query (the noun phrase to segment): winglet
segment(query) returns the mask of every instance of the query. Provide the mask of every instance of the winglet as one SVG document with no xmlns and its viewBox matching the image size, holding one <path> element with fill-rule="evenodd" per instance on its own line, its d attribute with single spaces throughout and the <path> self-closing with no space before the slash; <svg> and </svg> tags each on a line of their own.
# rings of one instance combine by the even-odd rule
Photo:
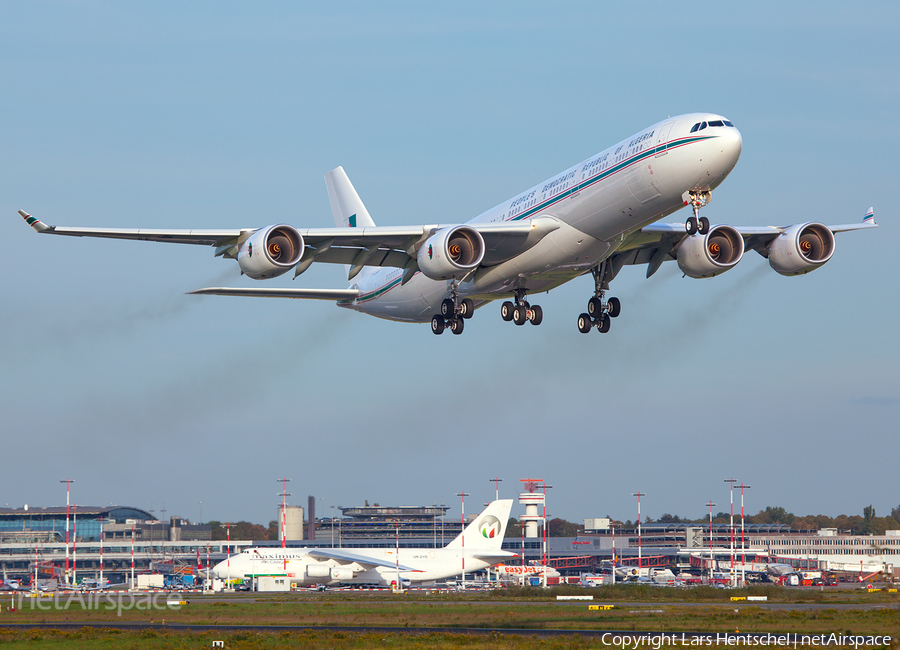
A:
<svg viewBox="0 0 900 650">
<path fill-rule="evenodd" d="M 864 216 L 863 223 L 867 223 L 875 224 L 874 215 L 874 208 L 870 207 Z"/>
<path fill-rule="evenodd" d="M 40 233 L 54 230 L 53 227 L 48 226 L 39 220 L 22 210 L 18 210 L 18 212 L 22 217 L 36 232 Z"/>
</svg>

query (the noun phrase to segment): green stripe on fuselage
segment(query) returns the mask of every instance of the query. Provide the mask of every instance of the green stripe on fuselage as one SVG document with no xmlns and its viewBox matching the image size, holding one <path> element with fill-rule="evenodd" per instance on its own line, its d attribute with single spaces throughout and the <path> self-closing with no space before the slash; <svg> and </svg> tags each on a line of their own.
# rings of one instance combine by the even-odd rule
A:
<svg viewBox="0 0 900 650">
<path fill-rule="evenodd" d="M 664 151 L 671 145 L 675 144 L 679 146 L 713 138 L 718 136 L 704 136 L 683 139 L 679 141 L 667 143 L 640 153 L 613 166 L 601 173 L 585 180 L 563 192 L 548 199 L 510 220 L 516 221 L 528 218 L 552 204 L 570 196 L 610 176 L 635 163 Z"/>
</svg>

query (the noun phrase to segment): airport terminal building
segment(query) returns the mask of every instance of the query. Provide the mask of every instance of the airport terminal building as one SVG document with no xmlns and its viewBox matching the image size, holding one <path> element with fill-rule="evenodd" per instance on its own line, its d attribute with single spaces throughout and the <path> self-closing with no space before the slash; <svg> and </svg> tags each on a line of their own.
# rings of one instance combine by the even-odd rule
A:
<svg viewBox="0 0 900 650">
<path fill-rule="evenodd" d="M 850 535 L 833 529 L 797 532 L 782 524 L 745 525 L 742 536 L 740 527 L 723 524 L 649 524 L 637 529 L 594 529 L 576 537 L 506 537 L 501 548 L 519 554 L 515 562 L 547 562 L 566 575 L 592 571 L 614 558 L 617 563 L 671 568 L 674 572 L 706 570 L 711 558 L 720 569 L 734 568 L 735 557 L 791 564 L 797 567 L 866 574 L 877 571 L 900 579 L 900 530 L 877 536 Z M 189 573 L 253 546 L 279 546 L 280 540 L 211 540 L 210 528 L 172 516 L 168 522 L 156 520 L 150 512 L 137 508 L 125 506 L 69 507 L 69 545 L 66 544 L 66 506 L 42 508 L 0 509 L 0 561 L 12 577 L 51 577 L 65 583 L 65 566 L 69 566 L 69 582 L 88 576 L 95 577 L 101 569 L 112 579 L 126 580 L 133 573 L 166 570 Z M 411 506 L 384 508 L 385 507 L 341 508 L 343 516 L 316 520 L 314 540 L 286 540 L 288 546 L 361 548 L 394 547 L 437 548 L 445 545 L 462 530 L 461 517 L 446 517 L 447 506 Z"/>
</svg>

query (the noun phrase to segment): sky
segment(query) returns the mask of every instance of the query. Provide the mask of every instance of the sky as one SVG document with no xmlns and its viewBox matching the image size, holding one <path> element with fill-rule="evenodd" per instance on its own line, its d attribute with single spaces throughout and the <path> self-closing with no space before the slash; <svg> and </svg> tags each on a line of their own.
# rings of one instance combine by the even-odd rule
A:
<svg viewBox="0 0 900 650">
<path fill-rule="evenodd" d="M 688 3 L 48 2 L 0 4 L 0 226 L 5 258 L 0 290 L 0 506 L 51 506 L 65 503 L 64 478 L 72 478 L 72 503 L 129 505 L 195 520 L 273 520 L 284 476 L 295 505 L 315 495 L 320 516 L 335 506 L 447 504 L 458 514 L 461 492 L 468 492 L 467 513 L 493 498 L 497 476 L 501 498 L 517 495 L 522 477 L 546 481 L 548 517 L 635 519 L 639 490 L 643 516 L 703 517 L 709 499 L 729 510 L 728 477 L 744 482 L 747 513 L 777 505 L 797 514 L 859 514 L 870 503 L 881 517 L 897 505 L 900 399 L 896 241 L 900 4 L 887 2 Z M 855 223 L 874 205 L 879 230 L 840 234 L 832 261 L 807 277 L 783 278 L 753 251 L 733 271 L 708 281 L 683 278 L 672 262 L 648 280 L 643 267 L 626 267 L 611 286 L 624 308 L 609 334 L 579 334 L 575 324 L 593 290 L 586 276 L 539 297 L 545 320 L 539 328 L 504 323 L 496 305 L 480 308 L 462 336 L 433 336 L 429 326 L 381 321 L 322 302 L 185 296 L 203 286 L 257 286 L 206 247 L 37 236 L 15 213 L 19 208 L 55 225 L 164 228 L 250 228 L 285 222 L 301 228 L 333 225 L 323 174 L 342 164 L 378 225 L 463 222 L 667 116 L 697 111 L 721 112 L 742 131 L 742 159 L 703 212 L 715 224 Z M 343 266 L 319 264 L 294 281 L 289 273 L 268 286 L 345 288 Z"/>
</svg>

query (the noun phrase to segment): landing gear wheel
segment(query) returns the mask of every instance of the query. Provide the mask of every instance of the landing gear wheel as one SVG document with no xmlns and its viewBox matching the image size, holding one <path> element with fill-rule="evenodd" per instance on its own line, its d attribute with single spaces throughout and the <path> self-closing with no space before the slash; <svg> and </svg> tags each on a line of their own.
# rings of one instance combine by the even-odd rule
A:
<svg viewBox="0 0 900 650">
<path fill-rule="evenodd" d="M 541 324 L 542 320 L 542 308 L 538 305 L 534 305 L 528 312 L 530 321 L 532 325 L 537 326 Z"/>
<path fill-rule="evenodd" d="M 445 327 L 445 323 L 444 318 L 440 315 L 434 315 L 431 321 L 432 330 L 434 334 L 439 335 L 443 333 Z"/>
<path fill-rule="evenodd" d="M 447 298 L 442 301 L 440 311 L 441 315 L 445 318 L 453 318 L 455 311 L 455 305 L 453 300 Z"/>
<path fill-rule="evenodd" d="M 595 319 L 599 317 L 603 310 L 602 302 L 600 298 L 595 296 L 589 300 L 587 311 L 590 316 Z"/>
<path fill-rule="evenodd" d="M 610 297 L 607 304 L 608 309 L 607 312 L 611 318 L 615 318 L 619 316 L 621 312 L 621 303 L 619 299 L 615 297 Z"/>
<path fill-rule="evenodd" d="M 475 309 L 474 303 L 470 298 L 465 298 L 461 303 L 461 307 L 460 316 L 466 319 L 470 319 L 473 317 Z"/>
<path fill-rule="evenodd" d="M 699 229 L 699 223 L 695 217 L 691 217 L 687 219 L 685 224 L 685 228 L 688 235 L 693 235 L 697 233 Z"/>
<path fill-rule="evenodd" d="M 598 320 L 598 331 L 601 333 L 607 333 L 610 329 L 611 324 L 611 320 L 609 314 L 602 314 Z"/>
<path fill-rule="evenodd" d="M 449 327 L 451 332 L 456 335 L 462 334 L 464 327 L 464 319 L 460 318 L 456 318 L 450 322 Z"/>
<path fill-rule="evenodd" d="M 699 225 L 698 230 L 699 234 L 705 235 L 709 232 L 710 228 L 710 224 L 709 220 L 705 217 L 701 217 L 699 221 Z"/>
<path fill-rule="evenodd" d="M 523 306 L 516 306 L 513 311 L 513 320 L 515 324 L 520 326 L 524 324 L 527 320 L 527 309 Z"/>
<path fill-rule="evenodd" d="M 504 301 L 501 306 L 501 316 L 504 321 L 511 321 L 513 318 L 513 313 L 515 307 L 513 303 L 509 301 Z"/>
<path fill-rule="evenodd" d="M 589 333 L 593 325 L 591 317 L 587 313 L 582 313 L 578 318 L 578 328 L 581 333 Z"/>
</svg>

